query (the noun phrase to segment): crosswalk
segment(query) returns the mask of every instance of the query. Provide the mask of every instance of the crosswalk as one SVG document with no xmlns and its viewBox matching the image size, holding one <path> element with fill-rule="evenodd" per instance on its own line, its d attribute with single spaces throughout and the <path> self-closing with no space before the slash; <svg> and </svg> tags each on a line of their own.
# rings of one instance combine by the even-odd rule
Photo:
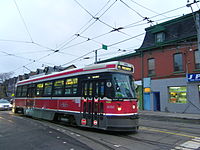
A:
<svg viewBox="0 0 200 150">
<path fill-rule="evenodd" d="M 198 137 L 199 138 L 194 138 L 189 141 L 183 143 L 178 146 L 177 146 L 173 149 L 171 150 L 200 150 L 200 138 Z"/>
</svg>

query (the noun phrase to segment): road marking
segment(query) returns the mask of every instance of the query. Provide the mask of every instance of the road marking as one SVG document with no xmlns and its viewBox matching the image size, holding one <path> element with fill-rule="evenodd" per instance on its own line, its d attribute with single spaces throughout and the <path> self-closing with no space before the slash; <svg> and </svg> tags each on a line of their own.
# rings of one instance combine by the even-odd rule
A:
<svg viewBox="0 0 200 150">
<path fill-rule="evenodd" d="M 174 147 L 176 148 L 171 150 L 196 150 L 200 148 L 200 143 L 198 140 L 197 142 L 193 140 L 197 140 L 195 139 L 197 138 L 193 139 L 189 141 L 187 141 L 183 143 L 178 146 Z M 199 139 L 198 137 L 197 139 Z"/>
<path fill-rule="evenodd" d="M 122 146 L 120 145 L 112 145 L 118 148 Z"/>
<path fill-rule="evenodd" d="M 15 123 L 11 120 L 7 120 L 6 118 L 0 117 L 0 119 L 5 120 L 11 123 Z"/>
<path fill-rule="evenodd" d="M 166 131 L 156 129 L 152 128 L 142 127 L 140 127 L 141 130 L 145 130 L 150 131 L 163 133 L 170 134 L 174 135 L 187 137 L 192 138 L 200 138 L 195 136 L 185 134 L 177 133 Z"/>
<path fill-rule="evenodd" d="M 187 148 L 189 148 L 196 149 L 200 147 L 200 143 L 198 142 L 190 141 L 188 141 L 180 145 L 181 146 Z"/>
</svg>

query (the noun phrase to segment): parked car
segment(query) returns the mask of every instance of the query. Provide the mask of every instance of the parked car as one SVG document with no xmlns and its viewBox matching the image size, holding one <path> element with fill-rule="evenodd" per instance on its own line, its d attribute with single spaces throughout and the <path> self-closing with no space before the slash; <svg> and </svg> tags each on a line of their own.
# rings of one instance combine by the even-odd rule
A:
<svg viewBox="0 0 200 150">
<path fill-rule="evenodd" d="M 12 108 L 12 106 L 8 100 L 4 99 L 0 99 L 0 110 L 11 110 Z"/>
</svg>

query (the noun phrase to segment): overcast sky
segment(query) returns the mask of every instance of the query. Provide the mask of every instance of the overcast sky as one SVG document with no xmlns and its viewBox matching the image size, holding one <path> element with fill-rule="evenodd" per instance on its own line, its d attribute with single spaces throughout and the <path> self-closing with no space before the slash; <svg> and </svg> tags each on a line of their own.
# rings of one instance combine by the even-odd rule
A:
<svg viewBox="0 0 200 150">
<path fill-rule="evenodd" d="M 130 53 L 141 46 L 144 36 L 145 28 L 192 12 L 190 8 L 186 7 L 187 0 L 109 0 L 0 0 L 0 73 L 13 71 L 15 76 L 30 72 L 29 70 L 35 71 L 38 68 L 42 69 L 46 66 L 51 66 L 58 65 L 67 66 L 73 64 L 80 67 L 90 64 L 94 62 L 94 50 L 98 49 L 98 60 L 101 60 Z M 192 5 L 194 11 L 198 10 L 200 6 L 200 3 Z M 102 44 L 108 45 L 108 50 L 101 49 Z M 118 31 L 114 29 L 119 29 Z"/>
</svg>

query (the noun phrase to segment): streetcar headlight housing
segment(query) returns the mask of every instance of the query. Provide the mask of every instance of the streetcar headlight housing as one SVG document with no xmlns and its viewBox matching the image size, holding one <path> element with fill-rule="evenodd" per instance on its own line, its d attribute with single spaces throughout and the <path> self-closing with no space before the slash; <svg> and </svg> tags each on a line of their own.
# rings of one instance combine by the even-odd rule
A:
<svg viewBox="0 0 200 150">
<path fill-rule="evenodd" d="M 119 111 L 123 110 L 122 109 L 121 105 L 119 104 L 118 103 L 117 110 Z"/>
</svg>

